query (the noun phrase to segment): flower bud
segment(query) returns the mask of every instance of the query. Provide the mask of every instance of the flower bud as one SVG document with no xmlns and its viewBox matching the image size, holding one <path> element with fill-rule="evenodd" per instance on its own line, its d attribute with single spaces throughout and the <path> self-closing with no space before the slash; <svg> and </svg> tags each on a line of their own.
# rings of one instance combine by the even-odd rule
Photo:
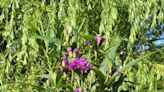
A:
<svg viewBox="0 0 164 92">
<path fill-rule="evenodd" d="M 105 38 L 103 36 L 99 35 L 95 35 L 94 38 L 97 43 L 101 43 L 105 41 Z"/>
<path fill-rule="evenodd" d="M 71 47 L 67 47 L 67 53 L 72 52 L 72 48 Z"/>
<path fill-rule="evenodd" d="M 89 41 L 85 40 L 84 39 L 84 44 L 88 46 L 90 45 Z"/>
<path fill-rule="evenodd" d="M 76 47 L 73 51 L 73 53 L 78 54 L 79 49 L 77 48 Z"/>
</svg>

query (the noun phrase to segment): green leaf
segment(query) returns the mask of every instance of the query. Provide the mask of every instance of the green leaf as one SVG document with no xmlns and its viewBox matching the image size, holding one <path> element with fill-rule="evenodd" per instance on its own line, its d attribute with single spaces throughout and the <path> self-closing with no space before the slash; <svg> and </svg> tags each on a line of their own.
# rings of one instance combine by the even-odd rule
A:
<svg viewBox="0 0 164 92">
<path fill-rule="evenodd" d="M 101 84 L 102 86 L 104 84 L 105 80 L 105 76 L 104 75 L 99 69 L 95 68 L 91 68 L 96 74 L 98 78 L 98 80 Z"/>
<path fill-rule="evenodd" d="M 114 18 L 114 21 L 117 17 L 118 13 L 116 8 L 114 6 L 111 10 L 113 20 Z"/>
<path fill-rule="evenodd" d="M 35 36 L 36 38 L 42 40 L 46 40 L 50 43 L 55 43 L 59 45 L 62 45 L 62 41 L 61 41 L 57 38 L 50 37 L 46 36 Z"/>
<path fill-rule="evenodd" d="M 50 87 L 46 89 L 41 91 L 42 92 L 54 92 L 54 88 Z"/>
<path fill-rule="evenodd" d="M 122 68 L 115 72 L 112 76 L 111 81 L 110 79 L 109 84 L 112 84 L 117 76 L 121 73 L 123 72 L 134 65 L 135 64 L 143 59 L 148 57 L 158 52 L 163 50 L 164 48 L 164 47 L 160 49 L 151 53 L 136 59 L 135 60 L 130 62 Z"/>
<path fill-rule="evenodd" d="M 111 60 L 114 62 L 115 56 L 116 51 L 118 47 L 119 47 L 121 42 L 123 41 L 119 39 L 118 40 L 117 39 L 115 43 L 114 43 L 110 49 L 109 48 L 105 57 L 100 66 L 99 70 L 106 76 L 106 71 L 108 67 L 110 59 Z"/>
<path fill-rule="evenodd" d="M 49 79 L 52 77 L 52 76 L 48 74 L 43 74 L 45 75 L 36 75 L 36 77 L 44 78 Z"/>
<path fill-rule="evenodd" d="M 85 35 L 83 32 L 81 35 L 85 40 L 90 41 L 88 42 L 92 44 L 90 45 L 92 45 L 95 50 L 96 48 L 96 52 L 98 50 L 96 41 L 95 41 L 93 36 L 91 35 Z"/>
<path fill-rule="evenodd" d="M 58 85 L 58 87 L 63 84 L 64 84 L 63 79 L 61 78 L 59 79 L 58 80 L 57 87 Z"/>
<path fill-rule="evenodd" d="M 71 90 L 72 92 L 73 90 L 73 88 L 69 85 L 71 84 L 60 84 L 62 85 L 58 85 L 58 87 L 65 88 L 67 88 Z"/>
<path fill-rule="evenodd" d="M 51 38 L 55 37 L 55 34 L 53 29 L 48 28 L 47 31 L 47 35 L 45 35 Z"/>
</svg>

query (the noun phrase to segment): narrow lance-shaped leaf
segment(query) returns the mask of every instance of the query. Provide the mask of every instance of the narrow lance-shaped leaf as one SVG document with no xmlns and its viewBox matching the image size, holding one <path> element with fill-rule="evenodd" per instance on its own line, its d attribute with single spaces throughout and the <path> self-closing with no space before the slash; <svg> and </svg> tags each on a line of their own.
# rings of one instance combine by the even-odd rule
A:
<svg viewBox="0 0 164 92">
<path fill-rule="evenodd" d="M 61 42 L 58 38 L 54 38 L 46 36 L 35 36 L 36 38 L 42 40 L 46 40 L 51 43 L 56 43 L 60 45 L 62 44 L 62 40 Z"/>
<path fill-rule="evenodd" d="M 96 74 L 98 78 L 98 80 L 103 86 L 103 84 L 105 81 L 105 77 L 103 73 L 99 70 L 95 68 L 91 68 Z"/>
<path fill-rule="evenodd" d="M 49 79 L 53 78 L 52 77 L 52 76 L 48 74 L 44 74 L 42 75 L 36 75 L 36 77 L 44 78 Z"/>
<path fill-rule="evenodd" d="M 112 77 L 110 81 L 108 83 L 111 85 L 114 81 L 115 79 L 118 75 L 126 70 L 131 67 L 135 64 L 143 59 L 148 57 L 158 52 L 163 50 L 164 48 L 164 47 L 160 49 L 151 53 L 139 58 L 135 59 L 135 60 L 130 62 L 122 68 L 115 72 Z"/>
<path fill-rule="evenodd" d="M 116 51 L 120 44 L 122 40 L 119 39 L 117 40 L 116 41 L 114 44 L 115 45 L 111 45 L 113 46 L 107 51 L 107 54 L 101 64 L 99 69 L 105 76 L 106 74 L 106 70 L 109 64 L 109 62 L 111 59 L 114 63 L 115 55 Z"/>
</svg>

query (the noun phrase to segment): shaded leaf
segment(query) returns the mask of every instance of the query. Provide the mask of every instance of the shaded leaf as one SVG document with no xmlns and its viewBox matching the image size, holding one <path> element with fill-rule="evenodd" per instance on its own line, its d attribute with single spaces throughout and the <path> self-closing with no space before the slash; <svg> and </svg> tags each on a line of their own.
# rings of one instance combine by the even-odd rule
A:
<svg viewBox="0 0 164 92">
<path fill-rule="evenodd" d="M 92 44 L 91 45 L 95 48 L 92 48 L 98 50 L 98 48 L 96 44 L 96 41 L 95 41 L 93 36 L 92 35 L 88 35 L 82 34 L 81 35 L 85 40 L 90 41 L 88 42 Z"/>
<path fill-rule="evenodd" d="M 115 72 L 112 76 L 112 78 L 109 82 L 109 84 L 112 84 L 117 76 L 121 73 L 123 72 L 134 65 L 135 64 L 143 59 L 148 57 L 158 52 L 163 50 L 164 48 L 162 48 L 158 50 L 146 55 L 136 59 L 135 60 L 130 62 L 122 68 Z"/>
<path fill-rule="evenodd" d="M 36 77 L 44 78 L 49 79 L 52 77 L 52 76 L 48 74 L 43 74 L 45 75 L 36 75 Z"/>
<path fill-rule="evenodd" d="M 111 60 L 114 62 L 115 56 L 116 51 L 120 44 L 122 40 L 118 40 L 120 39 L 116 40 L 116 41 L 112 46 L 110 49 L 109 48 L 105 57 L 100 66 L 99 70 L 105 75 L 106 75 L 106 71 L 108 67 L 110 59 Z"/>
<path fill-rule="evenodd" d="M 91 68 L 96 74 L 100 83 L 103 85 L 103 84 L 105 81 L 105 77 L 103 73 L 99 70 L 95 68 Z"/>
</svg>

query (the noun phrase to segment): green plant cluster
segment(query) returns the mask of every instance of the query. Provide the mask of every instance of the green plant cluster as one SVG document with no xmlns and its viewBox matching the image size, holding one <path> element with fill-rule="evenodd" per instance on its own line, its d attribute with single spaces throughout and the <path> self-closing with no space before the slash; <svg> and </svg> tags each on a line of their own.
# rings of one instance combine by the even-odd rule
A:
<svg viewBox="0 0 164 92">
<path fill-rule="evenodd" d="M 135 91 L 139 92 L 148 91 L 164 91 L 164 50 L 161 46 L 153 47 L 147 50 L 141 52 L 133 48 L 135 43 L 141 42 L 145 42 L 148 40 L 143 38 L 143 35 L 148 28 L 153 27 L 160 23 L 164 22 L 164 0 L 0 0 L 0 91 L 5 92 L 77 92 L 81 91 L 88 92 L 106 92 Z M 87 74 L 79 73 L 74 71 L 68 72 L 59 72 L 58 70 L 64 67 L 57 65 L 62 61 L 62 57 L 65 56 L 67 47 L 75 48 L 79 48 L 79 56 L 83 56 L 88 61 L 92 63 L 93 67 L 87 67 L 91 70 Z M 95 35 L 102 35 L 106 40 L 101 44 L 96 42 L 94 38 Z M 87 41 L 91 44 L 87 45 L 83 41 Z"/>
</svg>

